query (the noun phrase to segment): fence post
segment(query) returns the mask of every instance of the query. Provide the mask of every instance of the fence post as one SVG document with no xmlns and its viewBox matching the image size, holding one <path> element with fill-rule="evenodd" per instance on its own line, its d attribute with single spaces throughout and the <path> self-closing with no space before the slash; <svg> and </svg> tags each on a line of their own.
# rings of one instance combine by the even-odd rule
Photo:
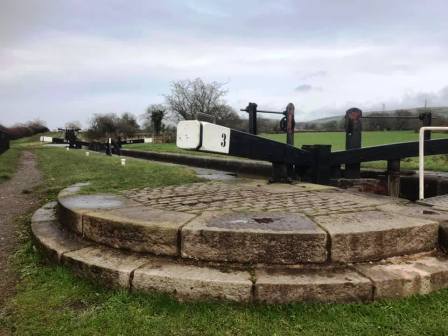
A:
<svg viewBox="0 0 448 336">
<path fill-rule="evenodd" d="M 430 112 L 424 112 L 419 115 L 419 119 L 422 121 L 423 128 L 424 127 L 432 126 L 432 113 Z M 431 138 L 431 131 L 426 131 L 424 134 L 424 140 L 430 140 Z"/>
<path fill-rule="evenodd" d="M 387 172 L 388 188 L 388 192 L 389 196 L 393 197 L 398 198 L 400 194 L 400 160 L 388 160 L 387 165 Z"/>
<path fill-rule="evenodd" d="M 257 104 L 255 103 L 249 103 L 249 104 L 246 109 L 249 115 L 249 133 L 252 134 L 257 135 Z"/>
<path fill-rule="evenodd" d="M 287 123 L 286 133 L 286 141 L 288 145 L 294 146 L 294 137 L 295 121 L 294 116 L 295 118 L 295 108 L 293 103 L 288 103 L 288 104 L 285 111 Z M 290 164 L 287 168 L 289 177 L 294 177 L 295 173 L 294 165 Z"/>
<path fill-rule="evenodd" d="M 286 108 L 287 128 L 287 144 L 290 145 L 294 146 L 294 141 L 295 117 L 295 108 L 293 103 L 289 103 Z"/>
<path fill-rule="evenodd" d="M 361 121 L 362 115 L 362 111 L 357 108 L 351 108 L 346 111 L 345 120 L 346 142 L 346 150 L 355 149 L 361 148 L 362 144 L 362 125 Z M 345 167 L 345 178 L 360 178 L 360 163 L 355 163 L 353 164 L 347 164 Z"/>
</svg>

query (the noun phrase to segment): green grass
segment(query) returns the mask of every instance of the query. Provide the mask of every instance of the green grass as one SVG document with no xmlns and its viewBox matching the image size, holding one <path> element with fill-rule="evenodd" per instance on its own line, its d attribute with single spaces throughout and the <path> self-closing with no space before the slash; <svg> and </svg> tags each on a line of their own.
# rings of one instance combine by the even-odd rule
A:
<svg viewBox="0 0 448 336">
<path fill-rule="evenodd" d="M 29 149 L 40 147 L 41 145 L 39 141 L 40 136 L 43 135 L 53 136 L 58 133 L 51 132 L 39 134 L 29 137 L 23 138 L 16 140 L 10 142 L 10 149 L 2 154 L 0 156 L 0 183 L 11 178 L 14 174 L 16 170 L 22 150 L 26 148 Z"/>
<path fill-rule="evenodd" d="M 17 168 L 18 163 L 20 155 L 20 151 L 18 148 L 12 147 L 11 148 L 2 154 L 0 156 L 0 183 L 1 183 L 11 178 L 14 174 Z"/>
<path fill-rule="evenodd" d="M 426 296 L 418 296 L 396 301 L 384 301 L 372 304 L 297 304 L 281 306 L 246 305 L 214 302 L 180 303 L 164 295 L 156 294 L 139 294 L 102 288 L 96 284 L 76 277 L 64 267 L 48 265 L 31 244 L 29 229 L 30 214 L 18 220 L 21 231 L 21 245 L 13 259 L 20 278 L 17 293 L 0 317 L 0 326 L 8 327 L 17 335 L 239 335 L 417 335 L 448 335 L 448 289 Z M 190 182 L 196 180 L 191 170 L 129 159 L 129 165 L 121 168 L 117 158 L 94 154 L 86 159 L 84 151 L 66 151 L 58 148 L 38 147 L 32 145 L 31 149 L 38 155 L 39 165 L 44 173 L 44 186 L 41 199 L 52 198 L 59 189 L 73 183 L 88 180 L 92 183 L 90 191 L 116 191 L 130 187 L 159 185 Z"/>
<path fill-rule="evenodd" d="M 9 179 L 13 176 L 17 169 L 18 164 L 22 149 L 40 145 L 39 140 L 41 134 L 33 136 L 12 141 L 10 143 L 10 149 L 0 155 L 0 183 L 1 183 Z"/>
<path fill-rule="evenodd" d="M 181 167 L 155 163 L 137 159 L 126 158 L 126 165 L 121 167 L 120 157 L 116 156 L 111 157 L 106 155 L 94 152 L 90 152 L 90 156 L 86 156 L 86 151 L 82 150 L 73 150 L 67 151 L 63 148 L 40 147 L 34 150 L 38 156 L 38 162 L 40 168 L 44 174 L 46 192 L 51 199 L 63 188 L 78 182 L 89 182 L 92 184 L 83 188 L 83 192 L 89 193 L 100 192 L 116 192 L 130 188 L 145 187 L 156 187 L 164 185 L 169 185 L 194 182 L 199 180 L 193 170 Z"/>
<path fill-rule="evenodd" d="M 147 151 L 160 152 L 191 155 L 205 156 L 209 156 L 221 158 L 229 157 L 228 155 L 215 153 L 209 153 L 192 150 L 186 150 L 178 148 L 175 143 L 154 144 L 144 143 L 138 144 L 126 144 L 122 147 L 125 149 L 136 150 Z M 239 158 L 235 157 L 237 159 L 243 159 Z"/>
</svg>

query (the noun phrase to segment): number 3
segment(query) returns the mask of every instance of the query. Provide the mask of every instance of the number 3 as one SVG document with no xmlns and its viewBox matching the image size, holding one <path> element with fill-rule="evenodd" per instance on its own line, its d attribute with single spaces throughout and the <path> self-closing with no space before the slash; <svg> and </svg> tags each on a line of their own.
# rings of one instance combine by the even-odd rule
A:
<svg viewBox="0 0 448 336">
<path fill-rule="evenodd" d="M 223 141 L 221 143 L 221 147 L 226 147 L 226 134 L 223 133 L 222 135 L 222 139 Z"/>
</svg>

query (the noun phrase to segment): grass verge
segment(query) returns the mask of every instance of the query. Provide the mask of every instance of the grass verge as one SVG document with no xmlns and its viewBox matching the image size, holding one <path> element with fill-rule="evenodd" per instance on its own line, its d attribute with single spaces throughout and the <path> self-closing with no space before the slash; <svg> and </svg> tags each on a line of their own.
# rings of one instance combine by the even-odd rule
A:
<svg viewBox="0 0 448 336">
<path fill-rule="evenodd" d="M 48 198 L 53 199 L 61 189 L 78 182 L 91 182 L 90 186 L 83 188 L 83 192 L 89 193 L 98 192 L 116 192 L 127 189 L 142 187 L 153 187 L 194 182 L 199 180 L 191 169 L 163 164 L 159 164 L 137 159 L 126 158 L 126 165 L 121 167 L 120 156 L 108 156 L 94 152 L 90 152 L 88 157 L 85 150 L 72 150 L 68 151 L 63 148 L 47 147 L 40 147 L 35 149 L 38 159 L 39 167 L 44 175 L 44 187 Z"/>
<path fill-rule="evenodd" d="M 20 155 L 20 149 L 19 149 L 15 147 L 11 147 L 11 148 L 2 154 L 0 156 L 0 183 L 1 183 L 11 178 L 14 174 L 17 168 L 18 163 Z"/>
</svg>

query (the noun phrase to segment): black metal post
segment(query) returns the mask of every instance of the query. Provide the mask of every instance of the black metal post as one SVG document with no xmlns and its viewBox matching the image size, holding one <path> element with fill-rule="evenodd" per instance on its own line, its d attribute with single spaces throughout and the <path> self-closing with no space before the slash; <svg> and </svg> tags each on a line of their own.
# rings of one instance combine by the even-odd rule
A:
<svg viewBox="0 0 448 336">
<path fill-rule="evenodd" d="M 287 108 L 286 106 L 285 114 L 287 123 L 286 132 L 286 141 L 288 145 L 294 146 L 294 142 L 295 116 L 295 108 L 293 103 L 288 103 Z M 295 178 L 295 172 L 294 165 L 290 164 L 292 165 L 288 165 L 287 169 L 287 173 L 288 177 L 292 179 Z"/>
<path fill-rule="evenodd" d="M 290 165 L 280 162 L 272 162 L 272 176 L 270 180 L 268 181 L 271 183 L 291 183 L 292 179 L 289 176 L 289 169 L 288 169 Z"/>
<path fill-rule="evenodd" d="M 331 151 L 331 145 L 303 145 L 302 149 L 310 152 L 313 156 L 314 160 L 310 170 L 311 182 L 319 184 L 328 184 L 330 179 L 331 171 L 330 159 Z"/>
<path fill-rule="evenodd" d="M 346 142 L 346 150 L 355 149 L 361 148 L 362 144 L 362 125 L 361 121 L 362 115 L 362 111 L 357 108 L 351 108 L 346 111 L 345 120 Z M 355 163 L 351 164 L 345 164 L 345 178 L 360 178 L 360 163 Z"/>
<path fill-rule="evenodd" d="M 289 103 L 286 108 L 287 127 L 286 132 L 287 132 L 287 136 L 286 141 L 287 139 L 287 144 L 294 146 L 294 138 L 295 118 L 295 108 L 293 103 Z"/>
<path fill-rule="evenodd" d="M 249 133 L 252 134 L 257 135 L 257 104 L 255 103 L 249 103 L 249 104 L 246 109 L 249 115 Z"/>
<path fill-rule="evenodd" d="M 432 124 L 432 113 L 430 112 L 424 112 L 419 115 L 419 118 L 422 122 L 422 126 L 424 127 L 433 125 Z M 430 140 L 431 138 L 431 131 L 425 131 L 424 138 L 424 140 Z"/>
</svg>

